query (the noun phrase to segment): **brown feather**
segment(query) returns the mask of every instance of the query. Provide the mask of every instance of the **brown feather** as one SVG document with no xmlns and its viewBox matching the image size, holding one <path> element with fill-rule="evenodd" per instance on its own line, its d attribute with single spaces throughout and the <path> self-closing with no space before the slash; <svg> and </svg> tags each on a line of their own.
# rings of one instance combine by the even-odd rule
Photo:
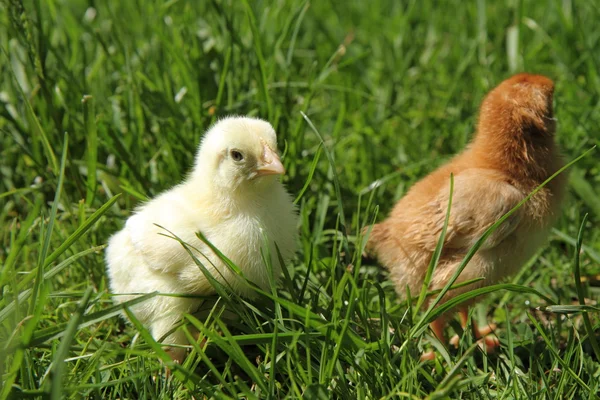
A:
<svg viewBox="0 0 600 400">
<path fill-rule="evenodd" d="M 369 237 L 367 248 L 389 271 L 398 293 L 402 296 L 408 286 L 413 296 L 420 290 L 434 250 L 443 227 L 448 202 L 451 173 L 455 180 L 452 210 L 443 252 L 429 289 L 438 289 L 444 286 L 456 270 L 468 251 L 487 229 L 564 164 L 554 142 L 555 125 L 552 106 L 554 87 L 552 80 L 540 75 L 520 74 L 507 79 L 489 93 L 482 103 L 475 137 L 465 150 L 450 161 L 415 184 L 395 206 L 386 220 L 375 225 Z M 564 172 L 541 190 L 493 233 L 464 270 L 457 282 L 483 277 L 475 286 L 490 285 L 516 272 L 541 246 L 557 216 L 564 191 L 566 178 Z M 476 287 L 472 285 L 450 293 L 446 299 Z"/>
</svg>

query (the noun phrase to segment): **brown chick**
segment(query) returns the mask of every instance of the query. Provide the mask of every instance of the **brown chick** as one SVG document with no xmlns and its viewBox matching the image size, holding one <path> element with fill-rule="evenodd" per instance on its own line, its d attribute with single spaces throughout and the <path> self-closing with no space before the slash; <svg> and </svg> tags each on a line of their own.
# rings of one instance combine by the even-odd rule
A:
<svg viewBox="0 0 600 400">
<path fill-rule="evenodd" d="M 367 252 L 374 255 L 388 270 L 399 295 L 404 296 L 408 287 L 412 296 L 420 292 L 433 253 L 444 225 L 450 192 L 450 175 L 454 174 L 454 189 L 452 205 L 442 254 L 429 286 L 430 291 L 443 288 L 458 268 L 468 251 L 490 226 L 515 206 L 551 175 L 564 165 L 554 141 L 555 123 L 552 104 L 554 85 L 547 77 L 522 73 L 507 79 L 487 95 L 481 106 L 476 136 L 464 151 L 413 186 L 395 206 L 387 220 L 373 226 L 367 244 Z M 462 272 L 455 284 L 480 277 L 485 279 L 447 293 L 443 301 L 473 289 L 493 284 L 514 273 L 530 258 L 544 242 L 557 216 L 564 192 L 566 176 L 562 173 L 536 194 L 492 233 Z M 443 332 L 447 316 L 442 316 L 430 325 L 439 340 L 445 343 Z M 459 309 L 463 328 L 468 324 L 468 314 L 466 305 Z M 477 339 L 484 337 L 491 329 L 479 329 L 473 324 L 474 333 Z M 499 343 L 495 338 L 487 338 L 486 344 L 492 348 Z M 423 358 L 431 358 L 432 352 Z"/>
</svg>

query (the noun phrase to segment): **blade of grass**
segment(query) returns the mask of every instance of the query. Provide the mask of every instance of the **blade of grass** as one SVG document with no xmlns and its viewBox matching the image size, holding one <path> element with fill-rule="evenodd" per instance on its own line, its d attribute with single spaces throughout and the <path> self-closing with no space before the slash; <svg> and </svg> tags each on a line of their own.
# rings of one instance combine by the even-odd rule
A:
<svg viewBox="0 0 600 400">
<path fill-rule="evenodd" d="M 264 379 L 254 365 L 248 360 L 239 344 L 234 339 L 224 323 L 217 319 L 216 322 L 224 337 L 220 335 L 211 328 L 206 326 L 202 321 L 196 319 L 192 322 L 200 331 L 204 335 L 212 342 L 220 348 L 241 368 L 247 373 L 262 391 L 269 392 Z"/>
<path fill-rule="evenodd" d="M 428 400 L 441 399 L 446 399 L 458 383 L 457 379 L 462 377 L 460 374 L 463 366 L 470 357 L 474 350 L 478 347 L 478 343 L 474 343 L 467 349 L 456 363 L 451 368 L 435 390 L 431 395 L 427 397 Z"/>
<path fill-rule="evenodd" d="M 301 111 L 301 115 L 318 138 L 323 147 L 326 156 L 330 165 L 333 177 L 333 180 L 338 208 L 338 212 L 341 226 L 340 229 L 344 238 L 342 245 L 343 245 L 345 256 L 345 261 L 346 265 L 350 263 L 349 257 L 350 253 L 348 245 L 346 225 L 346 219 L 345 217 L 339 180 L 335 166 L 335 163 L 332 155 L 325 143 L 323 138 L 310 119 L 305 113 Z"/>
<path fill-rule="evenodd" d="M 289 67 L 291 64 L 296 42 L 301 24 L 308 9 L 310 5 L 309 1 L 306 0 L 302 6 L 298 16 L 290 42 L 286 59 L 286 63 Z"/>
<path fill-rule="evenodd" d="M 582 170 L 576 169 L 571 175 L 569 180 L 570 184 L 573 189 L 585 203 L 590 209 L 592 209 L 596 216 L 600 217 L 600 197 L 595 191 L 590 183 L 584 178 L 584 174 Z"/>
<path fill-rule="evenodd" d="M 576 240 L 565 233 L 553 227 L 552 233 L 558 237 L 562 241 L 573 246 L 576 246 L 577 242 Z M 582 244 L 581 250 L 587 254 L 595 263 L 600 263 L 600 254 L 588 246 Z"/>
<path fill-rule="evenodd" d="M 87 183 L 86 204 L 89 208 L 94 200 L 96 194 L 97 182 L 97 175 L 96 171 L 97 163 L 97 151 L 98 145 L 96 119 L 94 98 L 90 95 L 84 95 L 82 101 L 83 107 L 84 121 L 86 129 L 87 161 Z"/>
<path fill-rule="evenodd" d="M 77 332 L 77 328 L 84 314 L 92 293 L 92 288 L 88 287 L 86 290 L 65 330 L 62 340 L 53 358 L 51 370 L 51 398 L 56 399 L 62 398 L 64 384 L 63 380 L 64 380 L 63 376 L 65 372 L 65 359 L 66 359 L 72 342 Z"/>
<path fill-rule="evenodd" d="M 68 258 L 50 270 L 45 272 L 43 279 L 47 281 L 80 258 L 91 253 L 95 253 L 104 249 L 106 245 L 98 246 L 83 251 Z M 28 299 L 32 293 L 32 289 L 30 288 L 24 290 L 19 293 L 18 298 L 2 308 L 0 311 L 0 323 L 6 319 L 15 309 L 16 305 L 22 303 Z"/>
<path fill-rule="evenodd" d="M 299 317 L 303 317 L 308 325 L 307 326 L 317 330 L 319 332 L 332 340 L 338 340 L 340 335 L 335 330 L 331 332 L 328 331 L 331 323 L 323 318 L 323 317 L 296 303 L 282 298 L 280 297 L 276 298 L 269 293 L 257 288 L 256 291 L 274 301 L 278 301 L 282 307 L 286 309 L 289 312 Z M 344 346 L 353 345 L 358 348 L 369 348 L 378 347 L 378 343 L 372 344 L 366 344 L 362 338 L 350 329 L 348 329 L 347 334 L 348 340 L 343 341 Z"/>
<path fill-rule="evenodd" d="M 349 296 L 349 303 L 345 314 L 342 319 L 342 326 L 338 335 L 338 336 L 332 357 L 328 361 L 329 368 L 326 374 L 327 377 L 333 378 L 334 369 L 337 364 L 340 353 L 344 347 L 343 342 L 349 329 L 350 324 L 352 320 L 351 316 L 354 311 L 358 289 L 352 275 L 350 273 L 346 272 L 344 277 L 347 277 L 347 281 L 351 283 L 351 290 Z M 335 297 L 341 298 L 341 294 Z"/>
<path fill-rule="evenodd" d="M 554 359 L 558 362 L 565 371 L 569 373 L 574 380 L 583 388 L 589 393 L 591 393 L 589 387 L 581 379 L 577 373 L 573 371 L 571 367 L 565 362 L 557 351 L 554 347 L 553 344 L 542 327 L 536 319 L 527 311 L 527 315 L 530 321 L 535 327 L 543 339 L 546 344 L 548 350 L 554 355 Z M 597 394 L 593 398 L 600 398 Z"/>
<path fill-rule="evenodd" d="M 204 349 L 200 348 L 196 340 L 186 327 L 184 325 L 184 331 L 188 340 L 194 348 L 196 352 L 200 358 L 206 365 L 222 385 L 233 395 L 237 394 L 235 390 L 228 382 L 215 365 L 205 353 Z M 202 324 L 193 316 L 188 314 L 185 317 L 200 333 Z"/>
<path fill-rule="evenodd" d="M 125 308 L 142 302 L 159 294 L 155 292 L 153 293 L 144 294 L 136 298 L 97 312 L 90 314 L 84 316 L 77 329 L 81 329 L 95 324 L 122 314 Z M 28 344 L 29 347 L 35 347 L 54 339 L 60 338 L 64 335 L 67 324 L 64 323 L 48 328 L 37 330 Z M 11 343 L 7 343 L 6 349 L 9 350 L 15 346 Z"/>
<path fill-rule="evenodd" d="M 34 312 L 25 319 L 22 324 L 23 327 L 19 337 L 16 330 L 11 338 L 11 342 L 17 342 L 16 345 L 8 346 L 8 344 L 3 346 L 2 355 L 8 355 L 12 353 L 12 362 L 7 372 L 3 377 L 2 387 L 0 387 L 0 400 L 5 400 L 11 395 L 11 391 L 13 384 L 17 378 L 19 371 L 26 367 L 29 360 L 27 356 L 27 344 L 30 343 L 42 315 L 48 291 L 44 285 L 39 293 L 39 297 Z"/>
<path fill-rule="evenodd" d="M 577 245 L 575 248 L 575 259 L 573 263 L 573 274 L 575 277 L 575 287 L 577 291 L 577 298 L 582 306 L 585 306 L 585 298 L 587 297 L 583 286 L 581 282 L 581 277 L 579 265 L 579 258 L 581 254 L 581 246 L 583 242 L 583 232 L 585 228 L 585 223 L 587 219 L 587 214 L 585 214 L 581 222 L 581 226 L 577 235 Z M 600 348 L 596 339 L 596 335 L 588 314 L 584 312 L 581 316 L 583 317 L 583 323 L 587 332 L 589 340 L 597 360 L 600 360 Z"/>
<path fill-rule="evenodd" d="M 193 372 L 187 370 L 173 360 L 166 352 L 158 342 L 156 342 L 152 336 L 139 320 L 135 316 L 135 315 L 128 307 L 124 307 L 124 311 L 133 325 L 135 326 L 140 335 L 156 354 L 161 361 L 172 371 L 175 378 L 190 389 L 195 389 L 191 384 L 200 386 L 202 392 L 209 395 L 213 395 L 213 392 L 208 385 L 204 383 L 202 379 Z"/>
<path fill-rule="evenodd" d="M 427 291 L 434 272 L 440 259 L 447 232 L 452 204 L 454 185 L 454 177 L 452 173 L 450 176 L 450 191 L 446 215 L 440 236 L 428 267 L 414 311 L 414 319 L 417 315 L 426 298 Z"/>
<path fill-rule="evenodd" d="M 64 137 L 63 150 L 61 159 L 60 170 L 54 200 L 52 205 L 47 228 L 44 237 L 41 251 L 39 256 L 36 277 L 33 288 L 33 294 L 29 309 L 29 313 L 32 314 L 37 305 L 38 295 L 40 288 L 44 283 L 43 277 L 44 275 L 44 268 L 46 264 L 46 258 L 49 248 L 57 213 L 58 205 L 61 195 L 64 178 L 64 173 L 67 161 L 68 143 L 68 134 L 65 133 Z"/>
<path fill-rule="evenodd" d="M 52 253 L 45 259 L 44 268 L 51 264 L 53 262 L 62 254 L 76 241 L 91 228 L 100 217 L 105 214 L 112 205 L 117 201 L 121 194 L 118 194 L 114 196 L 95 212 L 79 227 Z"/>
<path fill-rule="evenodd" d="M 149 200 L 149 197 L 138 191 L 132 187 L 128 185 L 119 185 L 120 190 L 121 189 L 126 193 L 132 196 L 140 201 L 145 202 Z"/>
<path fill-rule="evenodd" d="M 219 109 L 221 105 L 225 87 L 226 79 L 229 72 L 230 64 L 232 56 L 232 47 L 228 47 L 227 53 L 225 57 L 224 64 L 221 73 L 217 94 L 214 105 L 215 109 L 215 112 L 211 119 L 210 125 L 212 125 L 216 120 Z"/>
<path fill-rule="evenodd" d="M 298 204 L 298 203 L 304 194 L 307 190 L 312 180 L 317 167 L 318 162 L 323 148 L 323 143 L 321 142 L 318 147 L 310 167 L 308 175 L 304 185 L 294 200 L 294 204 Z"/>
<path fill-rule="evenodd" d="M 256 55 L 258 62 L 258 67 L 260 74 L 260 86 L 263 99 L 265 102 L 267 110 L 267 119 L 272 120 L 274 116 L 272 108 L 271 100 L 268 89 L 268 81 L 265 61 L 263 56 L 260 33 L 257 28 L 256 19 L 248 0 L 243 0 L 246 12 L 252 33 Z"/>
<path fill-rule="evenodd" d="M 27 118 L 31 124 L 32 133 L 36 137 L 38 137 L 41 142 L 49 162 L 50 167 L 57 177 L 59 173 L 59 165 L 56 156 L 48 139 L 48 137 L 35 114 L 34 110 L 28 97 L 23 90 L 19 82 L 11 63 L 10 58 L 4 47 L 2 45 L 2 51 L 5 56 L 6 62 L 13 78 L 24 103 L 25 103 Z"/>
<path fill-rule="evenodd" d="M 557 305 L 543 306 L 537 307 L 538 310 L 546 312 L 550 312 L 560 314 L 573 314 L 580 313 L 584 314 L 588 312 L 600 312 L 600 308 L 588 305 L 583 304 L 581 305 Z"/>
<path fill-rule="evenodd" d="M 37 194 L 35 198 L 34 205 L 27 217 L 21 224 L 16 240 L 11 244 L 9 252 L 6 258 L 0 274 L 0 287 L 4 287 L 7 272 L 12 270 L 19 254 L 30 232 L 30 230 L 35 220 L 40 217 L 41 208 L 44 200 L 43 195 Z"/>
<path fill-rule="evenodd" d="M 509 291 L 517 293 L 523 293 L 532 294 L 542 299 L 546 302 L 552 304 L 556 302 L 530 287 L 509 283 L 487 286 L 469 291 L 454 297 L 431 311 L 422 324 L 415 325 L 411 331 L 409 337 L 415 337 L 421 335 L 427 328 L 427 324 L 431 322 L 441 315 L 459 305 L 479 296 L 497 291 Z"/>
</svg>

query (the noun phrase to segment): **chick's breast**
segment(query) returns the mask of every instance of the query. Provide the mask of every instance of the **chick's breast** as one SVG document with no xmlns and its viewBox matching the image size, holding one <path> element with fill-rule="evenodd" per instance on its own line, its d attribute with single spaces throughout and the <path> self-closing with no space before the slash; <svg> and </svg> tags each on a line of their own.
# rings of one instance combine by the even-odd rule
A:
<svg viewBox="0 0 600 400">
<path fill-rule="evenodd" d="M 292 257 L 296 249 L 296 231 L 297 217 L 293 203 L 282 185 L 277 185 L 267 197 L 253 203 L 247 208 L 239 209 L 216 224 L 206 227 L 202 232 L 209 241 L 226 257 L 239 267 L 244 277 L 264 290 L 268 290 L 270 278 L 276 280 L 280 277 L 282 267 L 278 255 L 278 249 L 284 262 L 288 262 Z M 237 273 L 233 271 L 214 253 L 202 243 L 198 243 L 203 255 L 199 259 L 209 271 L 218 281 L 242 296 L 251 297 L 254 292 Z M 185 282 L 187 290 L 192 293 L 202 292 L 208 283 L 196 264 L 191 264 L 179 273 L 182 282 Z M 272 267 L 272 278 L 268 276 Z M 270 261 L 265 257 L 270 254 Z"/>
</svg>

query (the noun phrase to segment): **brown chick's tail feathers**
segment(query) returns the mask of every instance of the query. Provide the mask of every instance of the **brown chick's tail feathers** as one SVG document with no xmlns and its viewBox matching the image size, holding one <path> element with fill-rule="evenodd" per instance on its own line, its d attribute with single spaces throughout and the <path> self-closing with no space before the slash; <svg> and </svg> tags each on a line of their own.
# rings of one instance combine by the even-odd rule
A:
<svg viewBox="0 0 600 400">
<path fill-rule="evenodd" d="M 386 227 L 383 223 L 378 223 L 380 224 L 375 224 L 364 227 L 361 232 L 362 236 L 366 238 L 368 234 L 367 242 L 363 253 L 363 257 L 369 259 L 376 259 L 376 255 L 378 251 L 377 245 L 383 241 L 387 241 L 389 235 L 388 231 Z"/>
</svg>

